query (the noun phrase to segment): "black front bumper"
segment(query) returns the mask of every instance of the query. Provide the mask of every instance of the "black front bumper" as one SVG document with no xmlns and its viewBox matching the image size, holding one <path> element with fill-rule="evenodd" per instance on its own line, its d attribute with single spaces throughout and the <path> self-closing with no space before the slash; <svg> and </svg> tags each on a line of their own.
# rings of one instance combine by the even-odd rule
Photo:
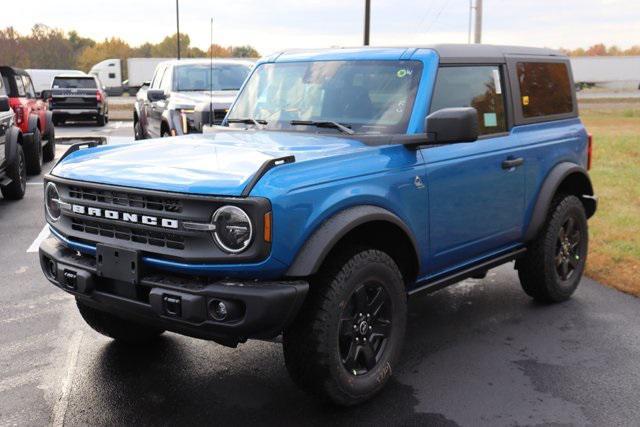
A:
<svg viewBox="0 0 640 427">
<path fill-rule="evenodd" d="M 95 257 L 81 256 L 52 237 L 42 242 L 39 251 L 40 263 L 45 276 L 56 286 L 70 293 L 87 305 L 111 313 L 120 317 L 148 324 L 181 334 L 214 341 L 233 346 L 250 338 L 270 339 L 276 337 L 296 317 L 308 290 L 308 283 L 304 281 L 280 281 L 270 282 L 222 280 L 213 282 L 205 278 L 174 276 L 167 273 L 150 272 L 142 276 L 137 284 L 97 276 Z M 226 320 L 215 320 L 212 311 L 220 300 L 229 308 Z"/>
</svg>

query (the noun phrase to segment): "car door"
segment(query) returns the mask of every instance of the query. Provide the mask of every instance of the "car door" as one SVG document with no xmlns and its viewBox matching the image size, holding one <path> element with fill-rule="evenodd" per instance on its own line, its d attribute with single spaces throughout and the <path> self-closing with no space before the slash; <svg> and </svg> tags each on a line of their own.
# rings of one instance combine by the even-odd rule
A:
<svg viewBox="0 0 640 427">
<path fill-rule="evenodd" d="M 152 130 L 152 137 L 158 137 L 162 136 L 162 123 L 163 113 L 166 109 L 167 99 L 159 100 L 158 101 L 150 102 L 150 126 Z M 169 96 L 170 87 L 171 73 L 170 71 L 171 67 L 167 65 L 163 70 L 158 81 L 157 89 L 161 89 L 164 90 L 166 95 Z"/>
<path fill-rule="evenodd" d="M 478 111 L 480 138 L 475 142 L 444 145 L 422 149 L 427 171 L 427 185 L 429 193 L 429 235 L 431 251 L 429 264 L 430 274 L 435 275 L 464 265 L 516 244 L 522 233 L 524 206 L 524 176 L 521 153 L 517 139 L 509 130 L 510 119 L 505 88 L 505 67 L 500 64 L 490 65 L 467 65 L 441 66 L 437 76 L 430 111 L 453 107 L 474 107 Z"/>
</svg>

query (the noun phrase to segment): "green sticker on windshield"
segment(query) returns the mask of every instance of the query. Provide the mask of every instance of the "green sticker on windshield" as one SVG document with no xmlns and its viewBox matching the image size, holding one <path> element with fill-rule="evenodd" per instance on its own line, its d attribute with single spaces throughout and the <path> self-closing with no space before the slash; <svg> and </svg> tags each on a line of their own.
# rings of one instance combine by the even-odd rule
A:
<svg viewBox="0 0 640 427">
<path fill-rule="evenodd" d="M 397 76 L 398 78 L 402 78 L 408 75 L 410 76 L 412 74 L 412 70 L 403 69 L 399 69 L 397 72 Z"/>
</svg>

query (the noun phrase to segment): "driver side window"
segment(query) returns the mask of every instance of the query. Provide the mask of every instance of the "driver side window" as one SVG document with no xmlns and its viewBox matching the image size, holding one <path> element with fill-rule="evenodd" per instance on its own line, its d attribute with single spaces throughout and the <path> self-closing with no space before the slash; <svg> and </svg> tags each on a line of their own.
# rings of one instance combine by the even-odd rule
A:
<svg viewBox="0 0 640 427">
<path fill-rule="evenodd" d="M 463 107 L 474 107 L 478 113 L 480 135 L 488 135 L 505 132 L 507 128 L 502 81 L 500 67 L 496 66 L 448 66 L 439 68 L 431 105 L 431 112 L 446 108 Z"/>
</svg>

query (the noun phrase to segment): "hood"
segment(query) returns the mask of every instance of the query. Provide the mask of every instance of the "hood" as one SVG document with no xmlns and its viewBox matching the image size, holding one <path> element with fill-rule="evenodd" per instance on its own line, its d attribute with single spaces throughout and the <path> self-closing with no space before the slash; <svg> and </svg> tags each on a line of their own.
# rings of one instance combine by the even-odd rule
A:
<svg viewBox="0 0 640 427">
<path fill-rule="evenodd" d="M 195 194 L 233 196 L 239 196 L 251 178 L 265 161 L 294 154 L 297 163 L 324 157 L 343 155 L 368 149 L 366 145 L 356 140 L 324 135 L 291 132 L 230 130 L 198 135 L 190 135 L 105 146 L 77 151 L 68 156 L 52 170 L 52 174 L 61 178 L 130 187 Z M 278 166 L 285 169 L 289 165 Z"/>
<path fill-rule="evenodd" d="M 175 105 L 180 104 L 192 104 L 194 107 L 203 104 L 208 104 L 212 102 L 217 105 L 222 105 L 228 108 L 236 97 L 238 91 L 199 91 L 179 92 L 171 92 L 170 102 Z"/>
</svg>

